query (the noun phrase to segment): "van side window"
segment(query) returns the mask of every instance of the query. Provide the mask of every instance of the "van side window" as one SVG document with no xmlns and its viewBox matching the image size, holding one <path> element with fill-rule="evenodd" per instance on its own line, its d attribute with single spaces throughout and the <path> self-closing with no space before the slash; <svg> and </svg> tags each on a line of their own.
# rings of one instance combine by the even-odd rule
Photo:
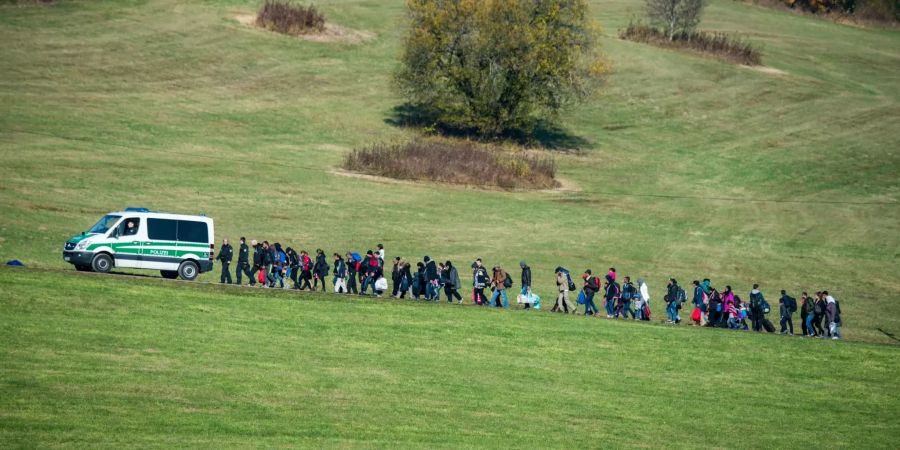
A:
<svg viewBox="0 0 900 450">
<path fill-rule="evenodd" d="M 139 229 L 140 222 L 140 218 L 128 218 L 123 220 L 119 226 L 119 236 L 132 236 L 137 234 Z"/>
<path fill-rule="evenodd" d="M 177 240 L 181 242 L 209 243 L 208 228 L 207 223 L 203 222 L 199 222 L 179 220 L 177 228 Z"/>
<path fill-rule="evenodd" d="M 177 221 L 169 219 L 162 219 L 148 218 L 148 237 L 150 240 L 171 241 L 177 241 L 177 236 L 176 232 L 177 226 Z"/>
</svg>

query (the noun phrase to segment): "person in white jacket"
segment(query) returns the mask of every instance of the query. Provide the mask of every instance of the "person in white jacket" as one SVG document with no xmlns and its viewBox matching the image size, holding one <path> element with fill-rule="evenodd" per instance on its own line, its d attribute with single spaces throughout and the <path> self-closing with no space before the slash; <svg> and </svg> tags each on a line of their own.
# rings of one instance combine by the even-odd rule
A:
<svg viewBox="0 0 900 450">
<path fill-rule="evenodd" d="M 639 297 L 636 299 L 635 306 L 637 318 L 639 320 L 649 320 L 644 317 L 644 312 L 643 308 L 645 304 L 649 307 L 650 298 L 649 291 L 648 287 L 642 278 L 640 278 L 637 280 L 639 288 Z"/>
</svg>

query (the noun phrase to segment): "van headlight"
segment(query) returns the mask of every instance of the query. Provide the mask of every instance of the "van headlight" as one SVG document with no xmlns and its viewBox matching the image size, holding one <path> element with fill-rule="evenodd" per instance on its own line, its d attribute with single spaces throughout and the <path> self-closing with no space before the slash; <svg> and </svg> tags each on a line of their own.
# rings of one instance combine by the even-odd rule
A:
<svg viewBox="0 0 900 450">
<path fill-rule="evenodd" d="M 76 247 L 76 250 L 83 250 L 87 247 L 88 243 L 83 241 L 81 242 L 79 242 Z"/>
</svg>

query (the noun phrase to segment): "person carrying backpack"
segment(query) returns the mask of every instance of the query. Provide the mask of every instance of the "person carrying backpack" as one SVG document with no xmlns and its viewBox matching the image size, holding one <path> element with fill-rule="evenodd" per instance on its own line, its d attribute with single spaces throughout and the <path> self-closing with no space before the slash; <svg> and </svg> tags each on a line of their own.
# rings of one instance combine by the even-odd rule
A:
<svg viewBox="0 0 900 450">
<path fill-rule="evenodd" d="M 410 288 L 412 284 L 413 277 L 410 270 L 410 264 L 404 261 L 401 262 L 399 280 L 400 286 L 398 292 L 397 298 L 401 299 L 405 297 Z"/>
<path fill-rule="evenodd" d="M 678 314 L 678 310 L 682 301 L 684 296 L 683 291 L 677 283 L 677 280 L 670 278 L 668 284 L 667 293 L 665 296 L 665 300 L 667 304 L 667 311 L 668 323 L 675 324 L 677 325 L 680 321 Z"/>
<path fill-rule="evenodd" d="M 575 307 L 569 302 L 569 291 L 574 289 L 574 284 L 571 279 L 569 272 L 561 267 L 556 267 L 556 282 L 558 293 L 557 301 L 551 310 L 553 312 L 576 313 Z"/>
<path fill-rule="evenodd" d="M 505 271 L 499 265 L 494 267 L 491 285 L 493 292 L 490 304 L 495 307 L 499 307 L 508 308 L 509 306 L 506 290 L 512 286 L 512 281 L 508 273 Z M 502 305 L 500 302 L 500 297 L 502 297 Z"/>
<path fill-rule="evenodd" d="M 329 268 L 324 251 L 321 249 L 316 249 L 316 259 L 313 271 L 314 278 L 313 287 L 313 291 L 317 291 L 317 284 L 321 281 L 322 291 L 326 293 L 325 280 L 329 272 Z"/>
<path fill-rule="evenodd" d="M 361 286 L 361 295 L 367 295 L 368 287 L 372 286 L 374 292 L 374 284 L 376 280 L 375 276 L 378 266 L 377 260 L 372 250 L 368 250 L 360 266 L 360 276 L 363 280 Z"/>
<path fill-rule="evenodd" d="M 753 287 L 750 293 L 750 309 L 753 331 L 760 332 L 764 325 L 766 309 L 768 308 L 768 304 L 759 288 L 759 284 L 753 284 Z"/>
<path fill-rule="evenodd" d="M 278 282 L 280 288 L 285 288 L 284 279 L 284 275 L 286 274 L 287 264 L 287 258 L 285 253 L 282 249 L 280 243 L 275 243 L 274 246 L 273 259 L 272 280 L 269 287 L 274 288 Z"/>
<path fill-rule="evenodd" d="M 780 307 L 780 324 L 781 328 L 780 333 L 783 334 L 789 333 L 792 337 L 794 333 L 792 317 L 797 308 L 796 299 L 788 295 L 785 290 L 781 290 L 780 304 L 784 304 L 784 312 L 782 312 Z"/>
<path fill-rule="evenodd" d="M 593 300 L 594 296 L 601 288 L 599 278 L 592 275 L 591 269 L 587 269 L 582 276 L 584 282 L 583 291 L 585 299 L 584 303 L 585 307 L 585 316 L 595 316 L 599 315 L 599 310 Z"/>
<path fill-rule="evenodd" d="M 358 290 L 356 281 L 357 273 L 357 267 L 359 262 L 350 251 L 346 255 L 346 289 L 348 293 L 358 294 Z"/>
</svg>

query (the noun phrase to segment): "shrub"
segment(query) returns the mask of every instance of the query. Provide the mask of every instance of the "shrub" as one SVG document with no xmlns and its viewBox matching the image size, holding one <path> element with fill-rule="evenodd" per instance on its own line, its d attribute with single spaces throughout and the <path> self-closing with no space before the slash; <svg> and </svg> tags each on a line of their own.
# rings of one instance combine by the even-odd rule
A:
<svg viewBox="0 0 900 450">
<path fill-rule="evenodd" d="M 407 0 L 409 32 L 405 42 L 400 69 L 396 76 L 397 85 L 412 107 L 425 111 L 435 119 L 435 129 L 454 129 L 486 137 L 500 136 L 511 131 L 530 130 L 539 119 L 552 120 L 569 103 L 584 99 L 607 67 L 596 51 L 596 29 L 588 17 L 586 0 L 461 0 L 455 1 Z"/>
<path fill-rule="evenodd" d="M 325 18 L 313 5 L 307 6 L 293 4 L 288 0 L 267 0 L 257 14 L 256 22 L 257 26 L 284 34 L 297 35 L 324 31 Z"/>
<path fill-rule="evenodd" d="M 691 34 L 699 23 L 702 12 L 705 6 L 705 0 L 645 0 L 646 13 L 648 18 L 652 24 L 660 28 L 665 34 L 669 41 L 673 41 L 676 34 Z"/>
<path fill-rule="evenodd" d="M 448 183 L 478 186 L 495 186 L 509 189 L 518 188 L 541 189 L 557 187 L 557 183 L 554 178 L 556 169 L 555 161 L 551 157 L 536 155 L 523 150 L 510 151 L 470 141 L 418 139 L 408 143 L 396 144 L 382 143 L 354 150 L 346 156 L 343 167 L 349 170 L 374 175 L 398 179 L 434 181 Z"/>
<path fill-rule="evenodd" d="M 900 0 L 856 0 L 854 7 L 854 17 L 864 21 L 885 22 L 893 23 L 900 22 Z"/>
<path fill-rule="evenodd" d="M 621 38 L 665 47 L 678 48 L 684 48 L 718 57 L 735 63 L 749 65 L 761 65 L 761 55 L 759 50 L 748 41 L 731 36 L 725 33 L 697 31 L 689 33 L 676 33 L 671 40 L 664 32 L 656 28 L 638 23 L 631 23 L 620 34 Z"/>
</svg>

